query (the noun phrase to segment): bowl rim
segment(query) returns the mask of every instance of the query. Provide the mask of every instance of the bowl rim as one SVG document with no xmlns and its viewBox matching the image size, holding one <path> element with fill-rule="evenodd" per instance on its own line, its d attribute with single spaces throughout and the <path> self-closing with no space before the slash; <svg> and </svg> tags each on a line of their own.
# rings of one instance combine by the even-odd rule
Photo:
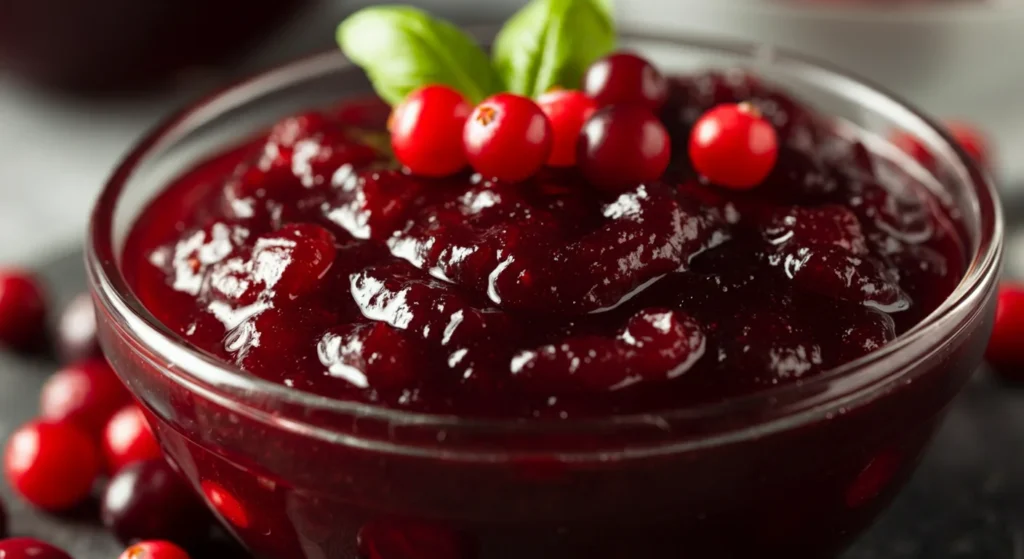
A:
<svg viewBox="0 0 1024 559">
<path fill-rule="evenodd" d="M 101 311 L 113 318 L 123 332 L 148 352 L 155 368 L 189 389 L 237 406 L 255 394 L 262 407 L 274 402 L 306 411 L 335 413 L 363 420 L 382 420 L 388 425 L 517 434 L 561 432 L 593 432 L 633 425 L 671 431 L 671 422 L 718 419 L 746 412 L 772 410 L 763 422 L 736 427 L 688 441 L 623 451 L 635 456 L 669 452 L 728 443 L 792 428 L 874 397 L 898 382 L 910 382 L 904 374 L 958 333 L 964 324 L 981 313 L 998 279 L 1002 250 L 1003 228 L 1001 204 L 990 177 L 959 147 L 943 127 L 888 90 L 809 57 L 755 43 L 685 34 L 661 34 L 627 29 L 620 31 L 621 38 L 704 50 L 752 59 L 764 58 L 855 90 L 859 100 L 880 105 L 937 142 L 938 156 L 944 156 L 951 162 L 956 180 L 968 184 L 971 195 L 970 206 L 961 210 L 975 214 L 979 222 L 978 241 L 962 280 L 942 305 L 920 323 L 883 348 L 803 382 L 795 383 L 712 403 L 655 412 L 560 420 L 465 418 L 459 416 L 405 411 L 371 404 L 327 398 L 255 377 L 194 347 L 158 322 L 142 305 L 121 273 L 113 232 L 114 215 L 122 193 L 146 158 L 207 120 L 286 86 L 332 73 L 359 70 L 335 50 L 314 54 L 232 83 L 170 115 L 133 146 L 107 181 L 93 209 L 86 245 L 86 265 L 90 286 Z M 287 420 L 289 427 L 326 440 L 365 447 L 365 440 L 324 427 L 305 424 L 301 416 Z M 410 445 L 380 443 L 393 452 L 418 454 Z M 249 406 L 251 412 L 265 420 L 281 421 Z M 885 363 L 899 354 L 905 360 L 897 367 Z"/>
</svg>

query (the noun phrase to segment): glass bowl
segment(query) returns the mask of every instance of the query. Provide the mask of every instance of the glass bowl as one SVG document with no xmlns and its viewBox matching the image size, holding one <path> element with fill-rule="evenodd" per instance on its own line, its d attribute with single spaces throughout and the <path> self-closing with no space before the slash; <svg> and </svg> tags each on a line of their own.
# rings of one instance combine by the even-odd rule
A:
<svg viewBox="0 0 1024 559">
<path fill-rule="evenodd" d="M 935 193 L 960 210 L 969 261 L 966 276 L 946 302 L 925 321 L 883 349 L 812 380 L 708 406 L 586 420 L 478 420 L 404 412 L 315 396 L 255 378 L 194 348 L 157 322 L 132 293 L 118 265 L 125 236 L 145 204 L 175 177 L 212 153 L 264 129 L 282 116 L 369 91 L 364 74 L 333 52 L 301 60 L 219 92 L 172 117 L 135 147 L 115 173 L 97 202 L 88 242 L 87 268 L 97 306 L 101 342 L 115 370 L 144 406 L 166 454 L 237 537 L 258 556 L 273 559 L 350 559 L 354 557 L 446 559 L 733 557 L 826 557 L 838 553 L 882 510 L 913 469 L 949 403 L 980 362 L 991 325 L 1002 244 L 1001 212 L 990 182 L 933 122 L 874 86 L 802 59 L 749 44 L 625 35 L 622 41 L 673 73 L 707 67 L 744 66 L 827 112 L 864 130 L 868 140 L 899 130 L 911 134 L 936 155 L 936 173 L 922 178 Z"/>
</svg>

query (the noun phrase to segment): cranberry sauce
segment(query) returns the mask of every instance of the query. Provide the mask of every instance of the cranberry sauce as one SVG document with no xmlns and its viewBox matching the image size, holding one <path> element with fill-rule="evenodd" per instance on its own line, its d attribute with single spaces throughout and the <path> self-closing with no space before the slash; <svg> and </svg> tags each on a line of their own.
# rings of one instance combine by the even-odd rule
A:
<svg viewBox="0 0 1024 559">
<path fill-rule="evenodd" d="M 903 168 L 788 96 L 746 75 L 712 73 L 673 79 L 662 119 L 672 136 L 674 156 L 663 178 L 611 194 L 589 185 L 576 170 L 548 170 L 519 185 L 485 181 L 467 173 L 446 179 L 424 179 L 400 173 L 387 152 L 386 106 L 363 101 L 283 120 L 264 137 L 208 160 L 177 180 L 142 214 L 127 243 L 124 269 L 138 296 L 158 319 L 191 343 L 259 377 L 312 393 L 425 412 L 532 417 L 564 417 L 654 410 L 710 402 L 808 378 L 874 351 L 921 321 L 949 295 L 962 276 L 965 264 L 956 217 Z M 779 162 L 759 188 L 740 192 L 705 183 L 694 174 L 685 150 L 691 126 L 701 114 L 719 103 L 751 101 L 775 127 L 779 136 Z"/>
</svg>

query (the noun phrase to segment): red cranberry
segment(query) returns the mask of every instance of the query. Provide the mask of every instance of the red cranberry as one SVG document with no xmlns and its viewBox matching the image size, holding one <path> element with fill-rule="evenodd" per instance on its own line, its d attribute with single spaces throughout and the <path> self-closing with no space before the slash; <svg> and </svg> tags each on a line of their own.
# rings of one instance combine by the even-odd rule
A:
<svg viewBox="0 0 1024 559">
<path fill-rule="evenodd" d="M 412 92 L 395 109 L 388 123 L 393 151 L 398 160 L 414 174 L 432 177 L 440 177 L 454 174 L 467 165 L 466 156 L 462 147 L 462 129 L 473 108 L 462 94 L 450 87 L 439 85 L 428 85 Z"/>
<path fill-rule="evenodd" d="M 242 504 L 230 493 L 218 483 L 209 480 L 205 480 L 201 484 L 202 491 L 213 508 L 225 519 L 231 524 L 239 528 L 245 528 L 249 526 L 249 516 Z"/>
<path fill-rule="evenodd" d="M 485 100 L 476 107 L 465 124 L 463 132 L 464 149 L 470 163 L 476 171 L 485 177 L 511 182 L 521 181 L 535 174 L 548 159 L 551 152 L 553 135 L 551 125 L 541 108 L 529 98 L 509 93 L 500 93 Z"/>
<path fill-rule="evenodd" d="M 71 424 L 40 421 L 26 424 L 13 434 L 7 444 L 5 455 L 5 471 L 9 483 L 25 500 L 39 508 L 50 511 L 61 511 L 72 507 L 87 497 L 100 469 L 100 459 L 92 441 L 87 435 Z"/>
<path fill-rule="evenodd" d="M 1024 381 L 1024 347 L 1020 344 L 1024 337 L 1024 284 L 1007 283 L 1000 286 L 994 327 L 986 350 L 985 357 L 990 366 L 999 374 L 1005 378 L 1016 381 Z"/>
<path fill-rule="evenodd" d="M 71 556 L 64 551 L 45 542 L 31 538 L 12 538 L 0 540 L 0 559 L 71 559 Z"/>
<path fill-rule="evenodd" d="M 40 416 L 55 421 L 70 421 L 92 436 L 99 436 L 110 417 L 130 401 L 130 395 L 105 360 L 101 358 L 96 358 L 68 366 L 52 375 L 43 386 L 40 399 Z"/>
<path fill-rule="evenodd" d="M 183 550 L 170 542 L 155 540 L 140 542 L 133 545 L 124 551 L 119 559 L 190 559 L 190 556 Z"/>
<path fill-rule="evenodd" d="M 690 137 L 689 152 L 694 168 L 712 183 L 734 189 L 748 189 L 757 186 L 769 175 L 778 157 L 778 140 L 775 130 L 756 108 L 746 103 L 721 105 L 704 114 L 696 123 Z"/>
<path fill-rule="evenodd" d="M 5 345 L 18 350 L 32 349 L 40 346 L 45 333 L 45 300 L 43 291 L 38 282 L 31 274 L 24 270 L 9 269 L 0 271 L 0 345 Z"/>
<path fill-rule="evenodd" d="M 947 129 L 968 155 L 975 159 L 978 164 L 984 168 L 990 167 L 990 155 L 987 139 L 983 133 L 968 123 L 957 121 L 950 121 L 945 124 Z"/>
<path fill-rule="evenodd" d="M 537 99 L 537 103 L 548 119 L 551 125 L 553 134 L 552 149 L 547 164 L 551 166 L 563 167 L 576 165 L 576 148 L 581 129 L 586 122 L 598 108 L 597 102 L 580 91 L 559 89 L 543 94 Z"/>
<path fill-rule="evenodd" d="M 616 53 L 599 60 L 590 66 L 583 78 L 583 90 L 601 106 L 616 104 L 639 104 L 656 113 L 663 106 L 668 96 L 668 82 L 660 72 L 647 60 L 631 53 Z"/>
<path fill-rule="evenodd" d="M 131 463 L 146 460 L 159 458 L 161 454 L 161 449 L 143 412 L 137 405 L 132 404 L 123 408 L 110 419 L 105 428 L 103 439 L 103 451 L 109 473 L 115 473 Z"/>
<path fill-rule="evenodd" d="M 102 497 L 101 519 L 104 525 L 121 541 L 126 543 L 147 539 L 165 539 L 183 543 L 191 542 L 204 535 L 212 521 L 208 512 L 194 492 L 174 469 L 162 457 L 133 463 L 123 468 L 110 481 Z"/>
<path fill-rule="evenodd" d="M 80 293 L 70 302 L 61 315 L 57 330 L 57 338 L 58 352 L 63 362 L 67 363 L 79 361 L 92 357 L 99 357 L 101 353 L 97 339 L 97 328 L 95 310 L 91 296 L 87 293 Z"/>
<path fill-rule="evenodd" d="M 661 122 L 647 109 L 637 105 L 618 105 L 604 108 L 594 114 L 583 127 L 577 148 L 579 167 L 590 184 L 612 191 L 628 189 L 640 183 L 652 181 L 660 178 L 668 166 L 671 153 L 669 136 Z"/>
</svg>

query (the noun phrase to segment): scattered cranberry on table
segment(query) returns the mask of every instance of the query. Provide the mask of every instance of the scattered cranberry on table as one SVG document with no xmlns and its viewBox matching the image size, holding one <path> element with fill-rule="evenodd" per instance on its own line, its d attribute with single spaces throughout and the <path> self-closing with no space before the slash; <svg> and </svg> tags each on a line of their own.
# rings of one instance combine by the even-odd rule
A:
<svg viewBox="0 0 1024 559">
<path fill-rule="evenodd" d="M 78 426 L 86 433 L 98 439 L 108 421 L 117 411 L 130 402 L 130 395 L 104 358 L 94 358 L 78 363 L 69 365 L 52 375 L 43 386 L 40 397 L 40 414 L 43 418 L 55 421 L 68 421 Z"/>
<path fill-rule="evenodd" d="M 88 496 L 100 470 L 100 459 L 93 440 L 76 426 L 65 422 L 36 421 L 24 425 L 11 436 L 7 443 L 4 462 L 6 476 L 9 483 L 27 502 L 43 510 L 58 512 L 69 509 L 80 503 Z"/>
<path fill-rule="evenodd" d="M 449 87 L 440 85 L 429 85 L 413 91 L 395 108 L 388 124 L 393 152 L 398 160 L 414 174 L 429 177 L 442 177 L 456 173 L 468 164 L 462 145 L 462 130 L 473 108 L 461 93 Z"/>
<path fill-rule="evenodd" d="M 641 183 L 659 179 L 668 167 L 671 155 L 671 144 L 668 132 L 659 119 L 647 109 L 639 105 L 618 105 L 603 108 L 594 114 L 584 126 L 578 140 L 577 153 L 578 164 L 587 181 L 600 188 L 613 191 L 630 189 Z"/>
<path fill-rule="evenodd" d="M 1007 380 L 1024 381 L 1024 285 L 1016 283 L 1005 283 L 1000 286 L 995 320 L 992 333 L 985 354 L 986 360 L 996 373 Z"/>
<path fill-rule="evenodd" d="M 720 105 L 705 113 L 696 123 L 690 136 L 689 153 L 695 170 L 716 185 L 737 189 L 750 189 L 761 183 L 771 172 L 778 157 L 778 138 L 774 128 L 753 105 L 746 103 Z"/>
<path fill-rule="evenodd" d="M 155 541 L 145 541 L 134 544 L 125 550 L 119 559 L 190 559 L 190 556 L 183 550 L 172 543 L 167 541 L 153 540 Z"/>
<path fill-rule="evenodd" d="M 58 354 L 62 362 L 67 363 L 76 362 L 101 355 L 97 337 L 97 328 L 94 304 L 89 293 L 80 293 L 74 297 L 61 314 L 57 328 L 56 341 Z"/>
<path fill-rule="evenodd" d="M 463 135 L 465 153 L 472 167 L 486 179 L 493 178 L 509 182 L 519 182 L 535 174 L 548 159 L 552 149 L 553 134 L 551 124 L 537 103 L 525 97 L 509 93 L 500 93 L 481 102 L 474 110 L 465 124 Z"/>
<path fill-rule="evenodd" d="M 186 545 L 202 537 L 212 524 L 212 517 L 194 492 L 174 469 L 162 457 L 131 464 L 121 469 L 110 481 L 102 497 L 101 519 L 104 525 L 121 541 L 125 543 L 148 539 L 163 539 Z"/>
<path fill-rule="evenodd" d="M 983 168 L 990 168 L 991 163 L 990 152 L 987 139 L 983 133 L 972 125 L 962 121 L 947 121 L 945 124 L 948 131 L 964 150 L 971 157 Z"/>
<path fill-rule="evenodd" d="M 583 90 L 601 106 L 620 104 L 638 104 L 654 112 L 659 111 L 667 99 L 669 90 L 667 80 L 649 61 L 632 53 L 621 52 L 612 54 L 593 63 L 588 69 L 583 79 Z"/>
<path fill-rule="evenodd" d="M 72 559 L 71 556 L 64 551 L 43 541 L 31 538 L 21 537 L 0 540 L 0 559 Z"/>
<path fill-rule="evenodd" d="M 583 126 L 598 108 L 597 102 L 582 92 L 575 90 L 557 89 L 544 94 L 537 98 L 537 103 L 548 119 L 552 128 L 552 149 L 547 164 L 556 167 L 570 167 L 576 164 L 578 139 Z"/>
<path fill-rule="evenodd" d="M 114 474 L 126 466 L 135 462 L 159 458 L 161 454 L 161 449 L 144 414 L 138 405 L 130 404 L 119 411 L 111 417 L 104 430 L 102 445 L 104 455 L 109 473 Z"/>
<path fill-rule="evenodd" d="M 0 344 L 16 350 L 26 350 L 40 348 L 45 337 L 46 305 L 44 292 L 37 278 L 27 271 L 18 269 L 1 269 L 0 274 Z"/>
</svg>

